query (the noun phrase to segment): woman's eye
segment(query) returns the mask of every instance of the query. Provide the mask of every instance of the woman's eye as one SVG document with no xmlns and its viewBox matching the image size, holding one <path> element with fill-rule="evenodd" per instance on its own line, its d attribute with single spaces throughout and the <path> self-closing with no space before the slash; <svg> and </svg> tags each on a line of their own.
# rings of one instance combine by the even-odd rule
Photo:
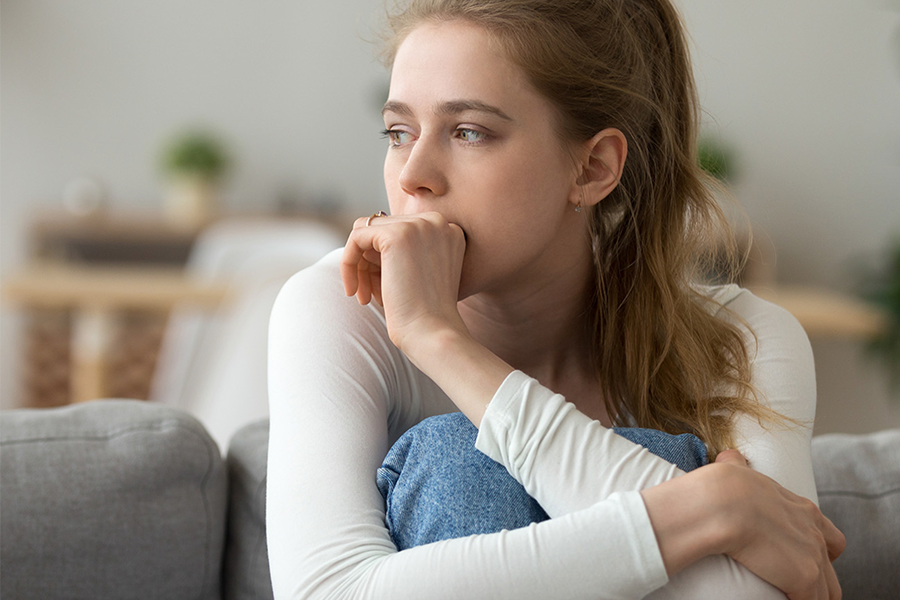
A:
<svg viewBox="0 0 900 600">
<path fill-rule="evenodd" d="M 402 130 L 390 129 L 386 129 L 382 131 L 382 137 L 388 138 L 390 146 L 394 147 L 402 145 L 412 140 L 412 135 L 408 132 Z"/>
<path fill-rule="evenodd" d="M 457 137 L 463 141 L 469 143 L 476 143 L 483 142 L 487 136 L 485 133 L 470 129 L 461 128 L 456 130 Z"/>
</svg>

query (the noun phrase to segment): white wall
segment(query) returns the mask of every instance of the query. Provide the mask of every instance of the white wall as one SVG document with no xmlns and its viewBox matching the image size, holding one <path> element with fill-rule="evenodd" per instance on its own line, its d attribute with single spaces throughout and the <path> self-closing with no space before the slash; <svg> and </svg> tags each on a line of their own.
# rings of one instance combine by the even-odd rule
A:
<svg viewBox="0 0 900 600">
<path fill-rule="evenodd" d="M 226 194 L 229 208 L 271 208 L 282 189 L 295 188 L 309 196 L 333 193 L 353 211 L 364 214 L 383 206 L 378 107 L 387 77 L 364 40 L 384 3 L 380 0 L 344 0 L 340 2 L 211 0 L 4 0 L 0 9 L 0 150 L 0 276 L 23 259 L 23 227 L 35 206 L 57 206 L 65 184 L 75 176 L 91 173 L 108 183 L 116 207 L 154 209 L 160 206 L 161 186 L 154 166 L 162 140 L 177 127 L 194 122 L 210 123 L 230 140 L 238 162 Z M 852 258 L 877 252 L 900 227 L 900 53 L 891 40 L 900 28 L 900 10 L 878 0 L 679 0 L 695 44 L 696 73 L 709 124 L 737 148 L 741 176 L 736 191 L 758 229 L 777 245 L 779 279 L 852 289 Z M 845 341 L 813 341 L 819 370 L 820 430 L 860 431 L 900 425 L 900 400 L 890 403 L 882 377 L 861 355 L 859 344 Z M 9 310 L 3 312 L 0 365 L 2 403 L 6 407 L 14 396 L 15 347 Z"/>
<path fill-rule="evenodd" d="M 678 0 L 693 38 L 695 71 L 709 128 L 719 133 L 737 149 L 740 176 L 735 191 L 759 234 L 772 239 L 777 251 L 777 271 L 780 281 L 823 285 L 852 292 L 857 262 L 883 251 L 890 238 L 900 238 L 900 3 L 889 0 Z M 859 342 L 813 339 L 819 394 L 817 432 L 838 431 L 859 432 L 900 426 L 900 394 L 891 402 L 884 375 L 867 358 Z"/>
<path fill-rule="evenodd" d="M 101 179 L 109 188 L 114 209 L 159 210 L 163 191 L 156 167 L 161 144 L 177 129 L 194 123 L 209 125 L 230 141 L 237 165 L 224 195 L 227 208 L 251 210 L 272 208 L 284 190 L 293 190 L 311 201 L 328 194 L 356 213 L 369 213 L 386 205 L 380 168 L 385 144 L 378 133 L 383 126 L 379 114 L 389 75 L 374 59 L 370 43 L 381 4 L 379 0 L 304 1 L 296 0 L 152 0 L 3 0 L 0 10 L 0 70 L 2 74 L 0 136 L 2 159 L 0 166 L 0 276 L 7 273 L 23 260 L 26 222 L 37 207 L 58 207 L 65 184 L 84 173 Z M 15 318 L 5 309 L 0 354 L 0 403 L 8 407 L 16 394 Z"/>
<path fill-rule="evenodd" d="M 737 191 L 751 218 L 776 240 L 779 252 L 778 271 L 788 281 L 822 283 L 846 289 L 849 257 L 882 248 L 891 232 L 900 236 L 900 48 L 893 39 L 900 29 L 900 4 L 892 11 L 872 0 L 755 0 L 680 0 L 695 46 L 696 73 L 709 122 L 737 147 L 742 177 Z"/>
</svg>

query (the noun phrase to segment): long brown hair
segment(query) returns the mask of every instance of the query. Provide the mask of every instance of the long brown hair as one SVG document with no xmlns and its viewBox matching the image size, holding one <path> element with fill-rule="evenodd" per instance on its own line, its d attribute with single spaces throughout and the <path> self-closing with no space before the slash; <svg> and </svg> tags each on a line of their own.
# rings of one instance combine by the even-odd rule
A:
<svg viewBox="0 0 900 600">
<path fill-rule="evenodd" d="M 388 65 L 406 34 L 424 21 L 466 20 L 485 28 L 557 110 L 560 139 L 578 143 L 611 126 L 623 131 L 628 143 L 628 155 L 618 187 L 588 213 L 596 277 L 592 324 L 594 357 L 608 412 L 621 423 L 631 417 L 637 425 L 673 433 L 693 432 L 706 442 L 712 455 L 733 446 L 732 418 L 737 412 L 777 421 L 778 415 L 758 402 L 751 380 L 750 360 L 739 328 L 715 314 L 718 308 L 691 284 L 700 265 L 712 255 L 712 241 L 728 240 L 733 265 L 737 255 L 729 225 L 710 190 L 711 180 L 700 170 L 696 158 L 699 109 L 687 44 L 679 15 L 669 0 L 415 0 L 388 15 L 391 32 L 384 54 Z"/>
</svg>

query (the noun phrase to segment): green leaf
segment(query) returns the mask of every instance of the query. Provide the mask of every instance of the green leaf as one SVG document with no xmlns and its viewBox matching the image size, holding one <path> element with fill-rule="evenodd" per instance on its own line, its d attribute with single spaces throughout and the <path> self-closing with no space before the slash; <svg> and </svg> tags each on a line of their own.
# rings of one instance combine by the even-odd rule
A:
<svg viewBox="0 0 900 600">
<path fill-rule="evenodd" d="M 188 131 L 175 136 L 164 148 L 161 164 L 164 170 L 171 175 L 187 175 L 211 180 L 219 178 L 229 166 L 229 159 L 224 144 L 213 134 L 203 131 Z"/>
</svg>

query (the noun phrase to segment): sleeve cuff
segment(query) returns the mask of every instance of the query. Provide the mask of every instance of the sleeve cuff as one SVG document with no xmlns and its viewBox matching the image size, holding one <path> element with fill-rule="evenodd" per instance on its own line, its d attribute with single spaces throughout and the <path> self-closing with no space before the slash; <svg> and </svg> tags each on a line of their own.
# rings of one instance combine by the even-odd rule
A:
<svg viewBox="0 0 900 600">
<path fill-rule="evenodd" d="M 523 388 L 534 380 L 521 371 L 513 371 L 505 379 L 495 393 L 488 405 L 482 418 L 475 444 L 476 449 L 509 469 L 511 464 L 507 459 L 509 445 L 508 440 L 510 429 L 513 423 L 517 403 L 521 402 L 524 392 Z"/>
</svg>

